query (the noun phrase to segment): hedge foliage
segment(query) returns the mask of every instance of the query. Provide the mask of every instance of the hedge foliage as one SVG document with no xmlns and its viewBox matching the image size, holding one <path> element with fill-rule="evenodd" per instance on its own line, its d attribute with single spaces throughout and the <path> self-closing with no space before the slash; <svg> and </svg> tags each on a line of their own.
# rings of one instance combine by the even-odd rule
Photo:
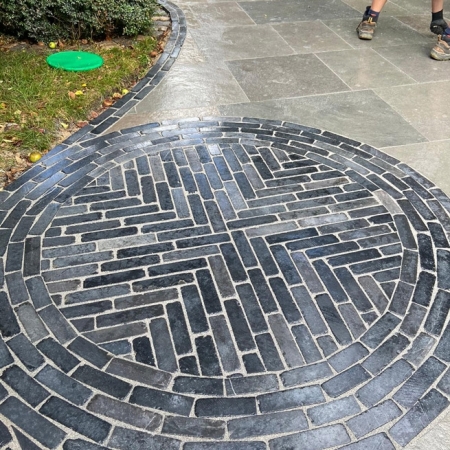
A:
<svg viewBox="0 0 450 450">
<path fill-rule="evenodd" d="M 58 40 L 101 39 L 114 36 L 132 36 L 148 32 L 152 25 L 151 17 L 154 15 L 157 5 L 155 0 L 0 0 L 0 32 L 22 38 L 27 38 L 45 42 Z"/>
</svg>

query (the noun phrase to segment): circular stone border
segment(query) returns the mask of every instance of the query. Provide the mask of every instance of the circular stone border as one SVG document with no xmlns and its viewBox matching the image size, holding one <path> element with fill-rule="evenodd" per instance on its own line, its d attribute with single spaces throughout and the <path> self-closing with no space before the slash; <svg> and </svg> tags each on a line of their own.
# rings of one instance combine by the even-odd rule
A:
<svg viewBox="0 0 450 450">
<path fill-rule="evenodd" d="M 112 448 L 129 449 L 132 441 L 165 449 L 191 449 L 225 448 L 283 449 L 317 442 L 318 448 L 394 448 L 391 439 L 401 446 L 406 445 L 448 407 L 450 390 L 450 325 L 447 320 L 450 303 L 449 198 L 429 181 L 406 165 L 372 147 L 332 133 L 287 122 L 247 118 L 218 117 L 147 124 L 55 149 L 0 195 L 0 255 L 7 291 L 0 293 L 0 351 L 3 373 L 0 384 L 0 413 L 47 449 L 62 445 L 65 450 L 97 448 L 92 442 Z M 107 172 L 139 157 L 187 147 L 206 146 L 212 155 L 220 154 L 221 148 L 235 145 L 251 150 L 265 148 L 305 157 L 338 171 L 377 196 L 394 219 L 403 249 L 402 267 L 399 280 L 384 314 L 358 340 L 371 350 L 370 354 L 357 352 L 360 346 L 350 345 L 327 359 L 335 371 L 326 381 L 320 374 L 321 364 L 310 364 L 280 373 L 279 385 L 284 389 L 278 392 L 262 392 L 256 383 L 241 394 L 231 397 L 212 395 L 198 387 L 188 393 L 173 392 L 174 374 L 116 357 L 79 335 L 54 304 L 42 278 L 40 265 L 41 239 L 63 204 L 83 188 Z M 74 371 L 83 372 L 76 382 L 78 398 L 74 400 L 61 388 Z M 37 327 L 43 327 L 50 336 L 30 343 Z M 97 382 L 101 374 L 108 377 L 108 390 Z M 14 429 L 18 441 L 26 442 L 27 437 Z M 17 307 L 27 305 L 26 312 L 17 316 Z M 323 406 L 317 420 L 311 411 Z M 23 267 L 17 271 L 17 260 L 23 261 Z M 50 399 L 42 384 L 52 391 Z M 368 396 L 360 395 L 363 387 Z"/>
</svg>

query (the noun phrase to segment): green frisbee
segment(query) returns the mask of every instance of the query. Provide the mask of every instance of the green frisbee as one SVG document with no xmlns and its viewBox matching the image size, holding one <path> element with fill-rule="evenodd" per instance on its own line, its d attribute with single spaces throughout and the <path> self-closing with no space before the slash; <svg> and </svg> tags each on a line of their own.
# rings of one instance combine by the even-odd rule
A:
<svg viewBox="0 0 450 450">
<path fill-rule="evenodd" d="M 47 62 L 51 67 L 68 71 L 89 71 L 101 67 L 103 64 L 103 59 L 98 55 L 90 52 L 74 51 L 67 51 L 55 53 L 47 57 Z"/>
</svg>

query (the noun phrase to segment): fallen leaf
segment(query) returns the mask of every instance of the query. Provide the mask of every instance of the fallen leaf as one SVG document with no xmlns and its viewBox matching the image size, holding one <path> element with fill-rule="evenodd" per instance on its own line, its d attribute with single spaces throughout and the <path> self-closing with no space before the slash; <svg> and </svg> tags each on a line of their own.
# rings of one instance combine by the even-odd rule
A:
<svg viewBox="0 0 450 450">
<path fill-rule="evenodd" d="M 62 128 L 66 129 L 70 126 L 67 124 L 62 122 L 59 124 L 63 127 Z"/>
<path fill-rule="evenodd" d="M 110 107 L 113 103 L 114 102 L 110 99 L 105 99 L 102 104 L 104 108 L 105 107 L 106 109 L 106 107 Z"/>
<path fill-rule="evenodd" d="M 116 93 L 113 94 L 113 98 L 115 99 L 119 99 L 123 97 L 122 96 L 121 94 L 116 92 Z"/>
<path fill-rule="evenodd" d="M 70 91 L 69 90 L 68 95 L 72 100 L 76 98 L 76 96 L 74 92 Z"/>
<path fill-rule="evenodd" d="M 76 96 L 82 96 L 83 94 L 84 93 L 80 90 L 77 90 L 75 93 Z"/>
<path fill-rule="evenodd" d="M 87 121 L 78 121 L 80 122 L 76 122 L 78 123 L 76 124 L 78 128 L 81 128 L 87 125 L 88 125 L 89 122 Z"/>
</svg>

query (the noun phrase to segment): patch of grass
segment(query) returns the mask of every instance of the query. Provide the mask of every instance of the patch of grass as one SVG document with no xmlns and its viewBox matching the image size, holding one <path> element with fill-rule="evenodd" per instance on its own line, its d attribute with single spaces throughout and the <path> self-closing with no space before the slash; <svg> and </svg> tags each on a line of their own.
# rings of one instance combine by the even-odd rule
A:
<svg viewBox="0 0 450 450">
<path fill-rule="evenodd" d="M 56 51 L 36 46 L 23 50 L 4 50 L 0 52 L 0 177 L 22 161 L 26 163 L 26 158 L 31 151 L 46 152 L 89 120 L 96 116 L 102 107 L 114 101 L 113 97 L 120 98 L 123 89 L 128 89 L 148 71 L 158 43 L 157 39 L 149 36 L 138 41 L 130 40 L 123 44 L 110 48 L 95 44 L 81 48 L 69 48 L 73 50 L 90 51 L 100 55 L 104 60 L 104 65 L 100 69 L 84 72 L 68 72 L 51 68 L 46 62 L 46 57 Z"/>
</svg>

